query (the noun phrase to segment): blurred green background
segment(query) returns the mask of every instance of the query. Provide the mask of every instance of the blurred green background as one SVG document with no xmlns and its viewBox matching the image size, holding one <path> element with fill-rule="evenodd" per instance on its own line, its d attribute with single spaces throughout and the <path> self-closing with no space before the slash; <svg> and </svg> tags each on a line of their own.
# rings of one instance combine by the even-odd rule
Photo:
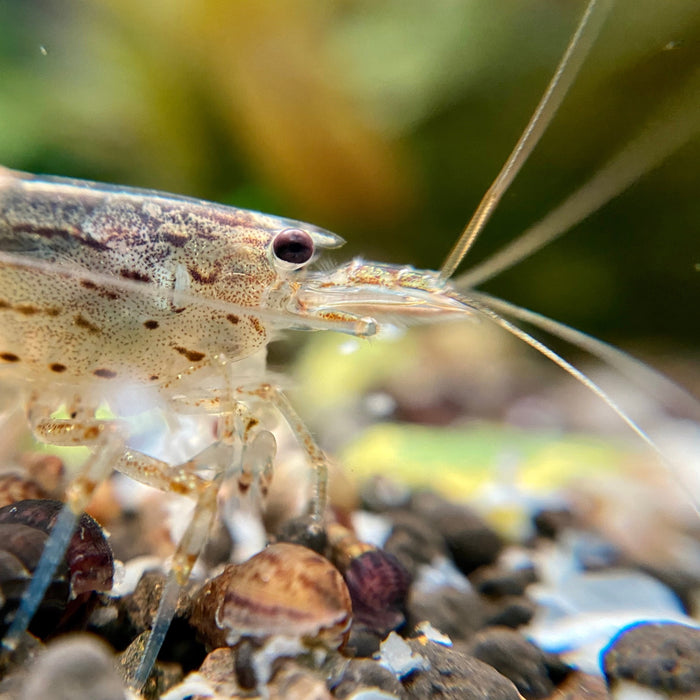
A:
<svg viewBox="0 0 700 700">
<path fill-rule="evenodd" d="M 435 269 L 440 263 L 519 136 L 546 85 L 583 9 L 583 2 L 544 0 L 337 0 L 151 0 L 38 1 L 0 0 L 0 162 L 10 167 L 167 190 L 312 221 L 344 236 L 349 243 L 337 259 L 357 255 Z M 700 333 L 700 197 L 698 191 L 700 144 L 697 138 L 564 238 L 487 286 L 486 290 L 623 345 L 639 343 L 650 352 L 695 351 Z M 475 262 L 517 235 L 590 177 L 615 150 L 628 142 L 667 99 L 687 99 L 688 110 L 700 100 L 700 5 L 697 0 L 619 0 L 569 98 L 542 143 L 506 197 L 469 259 Z"/>
</svg>

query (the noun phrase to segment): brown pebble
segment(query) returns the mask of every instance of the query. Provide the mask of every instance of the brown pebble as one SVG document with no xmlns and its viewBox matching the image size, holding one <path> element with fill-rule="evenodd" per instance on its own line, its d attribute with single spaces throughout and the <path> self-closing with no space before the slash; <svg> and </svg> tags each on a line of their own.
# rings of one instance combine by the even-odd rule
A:
<svg viewBox="0 0 700 700">
<path fill-rule="evenodd" d="M 163 693 L 184 679 L 182 668 L 178 664 L 168 663 L 157 661 L 140 693 L 140 697 L 149 700 L 160 698 Z M 133 678 L 140 665 L 146 646 L 150 631 L 145 631 L 135 637 L 124 651 L 119 654 L 117 661 L 122 677 L 127 678 Z"/>
<path fill-rule="evenodd" d="M 574 671 L 568 675 L 551 696 L 547 700 L 610 700 L 611 696 L 603 679 L 597 676 L 579 671 Z"/>
<path fill-rule="evenodd" d="M 413 495 L 411 502 L 413 510 L 427 519 L 436 530 L 442 535 L 456 565 L 463 573 L 468 574 L 481 566 L 493 563 L 505 544 L 498 533 L 492 528 L 472 509 L 465 505 L 453 503 L 431 492 L 422 492 Z"/>
<path fill-rule="evenodd" d="M 376 661 L 368 659 L 355 659 L 350 660 L 337 684 L 333 689 L 333 696 L 342 700 L 350 696 L 360 690 L 373 688 L 400 697 L 403 690 L 401 682 L 387 669 Z"/>
<path fill-rule="evenodd" d="M 497 565 L 491 565 L 478 568 L 469 576 L 469 580 L 479 593 L 492 597 L 505 596 L 516 596 L 524 594 L 528 585 L 535 582 L 537 578 L 534 567 L 530 566 L 517 569 L 506 569 Z"/>
<path fill-rule="evenodd" d="M 486 624 L 490 612 L 488 604 L 472 590 L 458 590 L 454 588 L 445 586 L 430 591 L 414 585 L 410 590 L 407 601 L 407 619 L 409 626 L 414 626 L 424 620 L 429 620 L 433 626 L 448 636 L 454 641 L 467 639 Z"/>
<path fill-rule="evenodd" d="M 574 524 L 574 518 L 570 510 L 564 507 L 553 507 L 540 510 L 533 515 L 533 523 L 539 536 L 549 539 L 554 539 L 563 531 Z"/>
<path fill-rule="evenodd" d="M 16 474 L 4 474 L 0 476 L 0 508 L 19 501 L 29 499 L 42 499 L 48 496 L 47 492 L 36 482 Z"/>
<path fill-rule="evenodd" d="M 495 601 L 489 600 L 485 625 L 490 626 L 503 626 L 515 629 L 521 626 L 528 624 L 533 617 L 537 609 L 536 604 L 531 600 L 525 596 L 505 596 Z"/>
<path fill-rule="evenodd" d="M 34 700 L 38 698 L 52 698 L 58 700 L 69 697 L 73 700 L 123 700 L 126 696 L 126 690 L 122 680 L 114 667 L 114 662 L 112 650 L 98 638 L 91 635 L 82 634 L 63 638 L 51 643 L 33 664 L 26 682 L 19 696 L 21 700 Z"/>
<path fill-rule="evenodd" d="M 286 521 L 281 525 L 277 533 L 277 537 L 278 541 L 301 545 L 321 554 L 325 551 L 327 544 L 327 535 L 322 525 L 315 519 L 310 516 L 300 516 Z"/>
<path fill-rule="evenodd" d="M 220 696 L 227 697 L 233 697 L 244 694 L 244 690 L 239 686 L 235 669 L 236 659 L 236 651 L 227 647 L 216 649 L 209 653 L 204 660 L 198 671 L 213 687 Z"/>
<path fill-rule="evenodd" d="M 543 651 L 512 629 L 495 627 L 479 631 L 467 644 L 466 651 L 475 657 L 487 663 L 512 681 L 523 696 L 529 700 L 548 697 L 554 690 L 554 684 L 549 675 L 546 656 Z"/>
<path fill-rule="evenodd" d="M 404 679 L 405 697 L 418 700 L 437 697 L 465 700 L 521 700 L 521 695 L 511 681 L 487 664 L 475 658 L 462 653 L 449 646 L 417 639 L 407 640 L 413 651 L 427 659 L 430 667 L 426 670 L 416 671 Z"/>
<path fill-rule="evenodd" d="M 447 557 L 447 549 L 443 538 L 427 520 L 421 516 L 408 510 L 399 510 L 389 513 L 393 526 L 390 535 L 383 547 L 385 551 L 395 556 L 413 577 L 417 574 L 418 566 L 425 564 L 429 564 L 438 556 Z"/>
<path fill-rule="evenodd" d="M 333 700 L 322 677 L 305 668 L 299 666 L 293 662 L 288 661 L 277 671 L 266 689 L 269 694 L 269 700 Z"/>
<path fill-rule="evenodd" d="M 44 453 L 26 453 L 20 458 L 21 465 L 24 469 L 29 479 L 37 483 L 46 494 L 41 497 L 62 498 L 66 478 L 64 465 L 61 459 L 57 456 Z"/>
<path fill-rule="evenodd" d="M 700 629 L 676 623 L 641 623 L 624 629 L 617 634 L 602 653 L 603 669 L 611 689 L 620 681 L 632 681 L 643 687 L 666 693 L 700 693 Z"/>
</svg>

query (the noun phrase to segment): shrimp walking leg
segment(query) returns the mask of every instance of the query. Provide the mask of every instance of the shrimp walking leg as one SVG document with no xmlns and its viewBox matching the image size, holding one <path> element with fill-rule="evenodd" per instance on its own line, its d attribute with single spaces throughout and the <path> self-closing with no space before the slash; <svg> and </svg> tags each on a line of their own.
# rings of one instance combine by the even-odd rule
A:
<svg viewBox="0 0 700 700">
<path fill-rule="evenodd" d="M 79 473 L 69 486 L 66 495 L 66 501 L 57 519 L 29 585 L 24 593 L 19 607 L 7 634 L 3 640 L 3 646 L 10 651 L 16 649 L 43 598 L 55 572 L 65 553 L 78 521 L 90 500 L 95 489 L 108 475 L 114 467 L 114 463 L 124 448 L 124 436 L 118 423 L 98 420 L 32 420 L 34 432 L 47 442 L 53 438 L 59 444 L 75 444 L 76 440 L 92 446 L 92 451 Z M 36 416 L 36 412 L 30 410 L 30 416 Z"/>
<path fill-rule="evenodd" d="M 327 499 L 328 483 L 328 458 L 324 452 L 317 443 L 288 399 L 279 389 L 268 383 L 263 383 L 256 387 L 239 387 L 238 392 L 243 395 L 255 396 L 272 404 L 285 419 L 296 438 L 298 443 L 306 453 L 314 473 L 314 486 L 310 504 L 310 515 L 317 521 L 322 519 Z"/>
<path fill-rule="evenodd" d="M 166 634 L 176 610 L 179 593 L 188 580 L 194 565 L 206 541 L 208 534 L 217 512 L 216 500 L 220 479 L 208 483 L 201 493 L 197 501 L 194 513 L 186 531 L 179 544 L 173 558 L 172 565 L 164 586 L 157 613 L 140 662 L 133 676 L 126 680 L 135 690 L 139 690 L 147 680 L 165 638 Z"/>
<path fill-rule="evenodd" d="M 276 446 L 274 438 L 269 431 L 256 428 L 256 422 L 242 404 L 235 404 L 234 410 L 221 414 L 218 423 L 218 441 L 180 469 L 170 467 L 170 487 L 173 483 L 190 488 L 187 495 L 195 495 L 197 499 L 193 515 L 173 557 L 171 569 L 166 580 L 156 616 L 138 667 L 127 681 L 136 691 L 144 685 L 156 660 L 175 612 L 180 591 L 188 581 L 195 563 L 205 545 L 212 525 L 217 514 L 217 498 L 223 480 L 237 473 L 240 488 L 248 492 L 257 482 L 259 492 L 264 494 L 271 478 Z M 198 478 L 191 471 L 201 468 L 213 468 L 216 476 L 208 482 Z M 141 477 L 148 458 L 143 457 L 138 465 Z M 154 474 L 163 478 L 168 472 L 161 468 L 155 468 Z M 129 461 L 132 466 L 136 464 L 133 455 Z M 167 486 L 165 480 L 157 486 Z"/>
</svg>

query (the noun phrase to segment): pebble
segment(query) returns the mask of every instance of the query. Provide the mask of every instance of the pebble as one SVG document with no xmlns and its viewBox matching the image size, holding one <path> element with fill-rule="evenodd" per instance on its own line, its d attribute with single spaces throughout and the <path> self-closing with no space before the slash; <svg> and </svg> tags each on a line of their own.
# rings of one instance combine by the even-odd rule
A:
<svg viewBox="0 0 700 700">
<path fill-rule="evenodd" d="M 309 516 L 301 516 L 284 522 L 277 531 L 277 541 L 300 545 L 312 550 L 322 555 L 327 547 L 327 534 L 321 523 Z"/>
<path fill-rule="evenodd" d="M 603 670 L 611 688 L 625 681 L 633 682 L 640 690 L 658 691 L 670 697 L 693 693 L 693 697 L 700 697 L 700 629 L 675 623 L 640 623 L 622 630 L 602 653 Z"/>
<path fill-rule="evenodd" d="M 488 609 L 489 610 L 485 624 L 491 626 L 504 626 L 516 629 L 530 623 L 536 612 L 537 608 L 534 602 L 524 596 L 504 596 L 490 605 Z"/>
<path fill-rule="evenodd" d="M 286 661 L 276 673 L 267 687 L 269 694 L 269 700 L 332 700 L 332 697 L 323 679 L 319 676 L 291 661 Z"/>
<path fill-rule="evenodd" d="M 454 640 L 466 640 L 484 626 L 489 616 L 488 606 L 477 593 L 470 589 L 465 590 L 447 586 L 430 589 L 413 585 L 407 599 L 407 622 L 410 628 L 424 620 L 428 620 L 439 630 Z"/>
<path fill-rule="evenodd" d="M 356 658 L 349 661 L 339 681 L 332 690 L 335 697 L 341 700 L 351 697 L 356 697 L 357 692 L 362 689 L 373 689 L 382 691 L 396 697 L 400 697 L 404 687 L 392 671 L 373 660 Z"/>
<path fill-rule="evenodd" d="M 571 511 L 565 507 L 544 508 L 536 512 L 533 516 L 533 523 L 536 531 L 539 536 L 550 539 L 555 539 L 562 532 L 574 524 L 574 517 Z"/>
<path fill-rule="evenodd" d="M 424 517 L 442 536 L 455 563 L 460 570 L 468 574 L 481 566 L 494 563 L 504 546 L 502 537 L 491 527 L 472 509 L 465 505 L 453 503 L 432 492 L 419 492 L 413 496 L 411 502 L 413 510 Z"/>
<path fill-rule="evenodd" d="M 36 700 L 40 698 L 49 700 L 125 700 L 129 697 L 116 668 L 113 654 L 107 645 L 98 638 L 90 635 L 81 634 L 65 637 L 50 644 L 42 654 L 35 660 L 19 696 L 19 700 Z"/>
<path fill-rule="evenodd" d="M 475 658 L 462 653 L 451 647 L 428 641 L 422 638 L 406 641 L 413 651 L 428 662 L 428 667 L 415 672 L 404 679 L 405 698 L 423 700 L 427 698 L 442 698 L 446 700 L 522 700 L 522 697 L 512 682 L 489 665 Z"/>
<path fill-rule="evenodd" d="M 166 576 L 159 571 L 147 570 L 141 577 L 133 593 L 121 598 L 121 606 L 125 612 L 131 626 L 139 633 L 151 628 L 157 612 Z M 183 617 L 188 616 L 191 603 L 190 594 L 193 588 L 192 583 L 180 592 L 176 611 L 176 615 Z"/>
<path fill-rule="evenodd" d="M 554 692 L 547 700 L 610 700 L 611 697 L 604 679 L 597 675 L 589 674 L 579 671 L 573 671 L 559 684 Z"/>
<path fill-rule="evenodd" d="M 514 630 L 494 627 L 480 631 L 466 645 L 465 650 L 474 657 L 487 663 L 512 681 L 523 696 L 529 700 L 548 697 L 553 691 L 556 683 L 564 678 L 569 669 L 554 658 L 549 657 L 535 645 Z M 554 679 L 549 676 L 554 675 Z"/>
<path fill-rule="evenodd" d="M 239 685 L 235 668 L 236 660 L 236 652 L 228 647 L 214 649 L 205 658 L 196 675 L 192 674 L 185 679 L 184 684 L 192 677 L 190 681 L 194 683 L 206 681 L 217 694 L 226 697 L 233 697 L 246 691 Z"/>
<path fill-rule="evenodd" d="M 672 571 L 636 560 L 595 532 L 586 530 L 577 511 L 550 509 L 534 517 L 539 536 L 503 548 L 503 540 L 469 507 L 451 504 L 430 492 L 414 494 L 390 489 L 373 500 L 365 496 L 366 511 L 338 511 L 338 523 L 329 522 L 325 530 L 307 517 L 279 523 L 275 543 L 245 563 L 227 566 L 198 590 L 195 583 L 181 596 L 176 616 L 143 697 L 182 700 L 190 697 L 233 698 L 259 694 L 269 699 L 358 700 L 391 700 L 433 697 L 488 700 L 605 700 L 613 689 L 616 698 L 700 697 L 700 633 L 686 615 L 697 589 L 698 576 L 690 565 Z M 151 572 L 142 576 L 132 595 L 126 579 L 90 620 L 92 625 L 117 649 L 129 646 L 123 658 L 137 664 L 159 600 L 163 573 Z M 13 700 L 29 682 L 24 664 L 24 678 L 10 669 L 13 685 L 0 685 L 0 699 L 10 686 Z M 230 553 L 227 536 L 200 567 L 203 573 Z M 578 665 L 574 670 L 548 650 L 561 650 L 565 659 Z M 196 642 L 192 627 L 205 638 L 210 652 Z M 143 561 L 127 561 L 126 571 L 141 569 Z M 13 568 L 0 554 L 0 572 Z M 659 578 L 683 594 L 683 603 Z"/>
<path fill-rule="evenodd" d="M 42 499 L 48 496 L 45 490 L 36 482 L 16 474 L 11 473 L 9 474 L 0 474 L 0 508 L 22 500 L 31 499 Z"/>
<path fill-rule="evenodd" d="M 494 597 L 523 595 L 529 585 L 537 580 L 537 576 L 534 566 L 526 566 L 515 569 L 510 569 L 497 565 L 489 565 L 480 567 L 470 575 L 469 579 L 477 591 L 481 594 Z"/>
<path fill-rule="evenodd" d="M 408 510 L 399 510 L 391 513 L 392 530 L 384 545 L 384 550 L 397 558 L 414 578 L 420 565 L 430 564 L 436 558 L 448 559 L 448 553 L 445 541 L 435 527 L 423 517 Z"/>
<path fill-rule="evenodd" d="M 152 700 L 161 697 L 164 692 L 182 681 L 183 671 L 181 664 L 165 662 L 160 656 L 141 691 L 141 696 L 147 700 Z M 119 654 L 118 663 L 123 678 L 133 678 L 139 666 L 144 653 L 149 635 L 149 631 L 144 631 L 133 639 L 124 651 Z M 201 663 L 201 657 L 194 662 Z"/>
</svg>

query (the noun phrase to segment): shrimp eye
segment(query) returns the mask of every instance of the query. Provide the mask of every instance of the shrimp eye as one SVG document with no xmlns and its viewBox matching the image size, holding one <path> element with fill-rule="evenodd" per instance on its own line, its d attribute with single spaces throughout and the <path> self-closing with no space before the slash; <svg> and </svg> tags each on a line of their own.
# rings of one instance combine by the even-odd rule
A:
<svg viewBox="0 0 700 700">
<path fill-rule="evenodd" d="M 313 240 L 309 234 L 303 230 L 290 228 L 279 232 L 275 237 L 272 244 L 272 249 L 276 258 L 283 262 L 295 265 L 300 265 L 310 260 L 314 253 L 314 245 Z"/>
</svg>

